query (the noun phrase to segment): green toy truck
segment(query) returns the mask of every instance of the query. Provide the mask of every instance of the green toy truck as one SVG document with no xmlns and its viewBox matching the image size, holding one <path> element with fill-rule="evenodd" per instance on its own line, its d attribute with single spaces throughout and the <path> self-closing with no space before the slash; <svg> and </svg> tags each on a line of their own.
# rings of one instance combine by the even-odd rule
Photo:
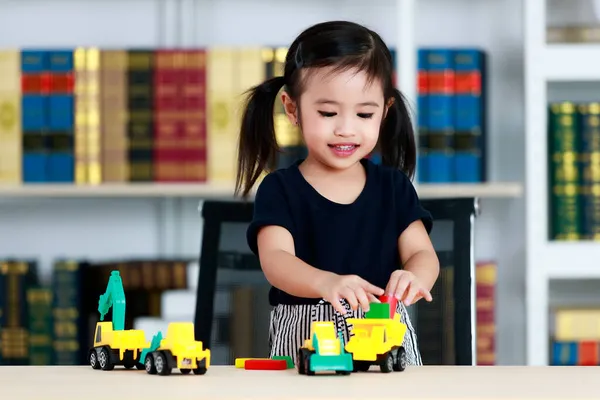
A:
<svg viewBox="0 0 600 400">
<path fill-rule="evenodd" d="M 344 348 L 343 339 L 342 334 L 336 335 L 333 322 L 329 321 L 318 321 L 311 324 L 311 338 L 306 340 L 303 346 L 299 349 L 297 367 L 299 374 L 313 375 L 317 372 L 328 371 L 333 371 L 337 374 L 346 375 L 350 374 L 353 370 L 353 362 L 351 354 L 347 353 Z"/>
</svg>

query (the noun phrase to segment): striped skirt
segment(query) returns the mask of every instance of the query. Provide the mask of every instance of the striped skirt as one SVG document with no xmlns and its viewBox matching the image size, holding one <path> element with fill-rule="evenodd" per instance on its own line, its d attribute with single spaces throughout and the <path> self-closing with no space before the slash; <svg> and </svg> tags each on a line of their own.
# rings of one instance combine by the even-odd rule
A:
<svg viewBox="0 0 600 400">
<path fill-rule="evenodd" d="M 354 312 L 346 302 L 343 303 L 347 311 L 345 316 L 341 315 L 331 304 L 322 300 L 316 305 L 278 305 L 271 310 L 269 336 L 270 357 L 279 356 L 291 356 L 296 364 L 298 349 L 303 346 L 305 340 L 309 338 L 312 321 L 334 321 L 337 330 L 342 332 L 345 344 L 352 335 L 352 325 L 345 320 L 351 318 L 364 318 L 364 314 L 360 308 Z M 398 301 L 396 310 L 402 322 L 408 326 L 403 343 L 406 352 L 408 365 L 423 365 L 418 346 L 416 334 L 404 305 Z"/>
</svg>

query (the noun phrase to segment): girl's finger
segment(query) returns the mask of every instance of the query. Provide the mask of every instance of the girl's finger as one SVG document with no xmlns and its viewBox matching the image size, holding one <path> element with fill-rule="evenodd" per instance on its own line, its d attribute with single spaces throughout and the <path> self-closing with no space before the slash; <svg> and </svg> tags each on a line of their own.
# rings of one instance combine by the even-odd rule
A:
<svg viewBox="0 0 600 400">
<path fill-rule="evenodd" d="M 426 301 L 431 302 L 432 300 L 432 296 L 430 292 L 431 291 L 425 290 L 427 289 L 422 289 L 421 292 L 422 296 L 424 297 Z"/>
<path fill-rule="evenodd" d="M 335 298 L 330 301 L 331 305 L 335 308 L 334 309 L 343 315 L 347 314 L 346 313 L 346 310 L 341 301 L 341 299 L 339 295 L 336 295 Z"/>
<path fill-rule="evenodd" d="M 404 299 L 404 304 L 407 306 L 412 304 L 415 299 L 415 296 L 420 292 L 419 288 L 412 285 L 411 285 L 407 292 L 406 291 L 406 295 Z"/>
<path fill-rule="evenodd" d="M 402 301 L 405 295 L 405 293 L 407 289 L 411 282 L 410 278 L 406 275 L 402 275 L 400 278 L 396 287 L 394 290 L 394 296 L 395 296 L 397 300 Z"/>
</svg>

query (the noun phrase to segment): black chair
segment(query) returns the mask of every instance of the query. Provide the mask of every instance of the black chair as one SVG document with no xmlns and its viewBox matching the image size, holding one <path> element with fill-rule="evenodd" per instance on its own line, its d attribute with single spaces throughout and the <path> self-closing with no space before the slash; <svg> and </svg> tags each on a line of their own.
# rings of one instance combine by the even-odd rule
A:
<svg viewBox="0 0 600 400">
<path fill-rule="evenodd" d="M 245 230 L 253 215 L 253 202 L 223 201 L 206 201 L 202 205 L 203 235 L 199 262 L 200 266 L 197 300 L 195 314 L 195 336 L 212 350 L 214 364 L 231 364 L 234 357 L 265 357 L 268 344 L 268 303 L 267 296 L 268 284 L 255 257 L 248 248 L 245 238 Z M 455 199 L 436 199 L 422 200 L 423 206 L 432 213 L 435 221 L 431 237 L 441 262 L 441 275 L 433 290 L 434 302 L 421 301 L 408 309 L 416 329 L 423 361 L 427 365 L 475 365 L 475 329 L 473 235 L 474 219 L 477 213 L 477 201 L 473 198 Z M 259 294 L 254 295 L 238 290 L 234 300 L 214 300 L 220 294 L 246 284 L 260 287 Z M 226 244 L 232 236 L 237 236 L 237 245 Z M 263 302 L 253 309 L 250 303 Z M 219 278 L 227 270 L 228 279 Z M 237 283 L 232 283 L 232 277 L 239 278 Z"/>
</svg>

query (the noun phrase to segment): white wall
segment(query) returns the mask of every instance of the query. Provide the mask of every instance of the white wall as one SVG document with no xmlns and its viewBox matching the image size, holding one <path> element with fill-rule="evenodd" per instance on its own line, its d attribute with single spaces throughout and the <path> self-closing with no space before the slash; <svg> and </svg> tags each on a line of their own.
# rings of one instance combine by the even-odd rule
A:
<svg viewBox="0 0 600 400">
<path fill-rule="evenodd" d="M 230 44 L 289 44 L 300 30 L 313 23 L 330 19 L 349 19 L 366 24 L 378 31 L 390 46 L 395 46 L 395 5 L 393 0 L 378 0 L 369 5 L 362 1 L 305 0 L 301 3 L 289 0 L 196 0 L 181 0 L 182 12 L 177 13 L 176 1 L 126 0 L 0 0 L 0 47 L 95 45 L 105 47 Z M 0 256 L 34 257 L 40 259 L 47 277 L 51 260 L 57 256 L 101 258 L 149 256 L 172 254 L 197 257 L 201 238 L 201 221 L 197 210 L 200 199 L 182 201 L 182 214 L 174 215 L 171 201 L 148 200 L 70 199 L 66 200 L 0 200 Z M 459 45 L 480 46 L 488 50 L 490 56 L 489 103 L 490 116 L 489 167 L 492 179 L 500 181 L 521 181 L 523 176 L 522 15 L 520 0 L 418 0 L 415 37 L 419 45 Z M 499 262 L 498 305 L 498 363 L 503 364 L 521 364 L 525 363 L 524 270 L 523 200 L 484 200 L 476 232 L 476 258 L 493 259 Z"/>
</svg>

